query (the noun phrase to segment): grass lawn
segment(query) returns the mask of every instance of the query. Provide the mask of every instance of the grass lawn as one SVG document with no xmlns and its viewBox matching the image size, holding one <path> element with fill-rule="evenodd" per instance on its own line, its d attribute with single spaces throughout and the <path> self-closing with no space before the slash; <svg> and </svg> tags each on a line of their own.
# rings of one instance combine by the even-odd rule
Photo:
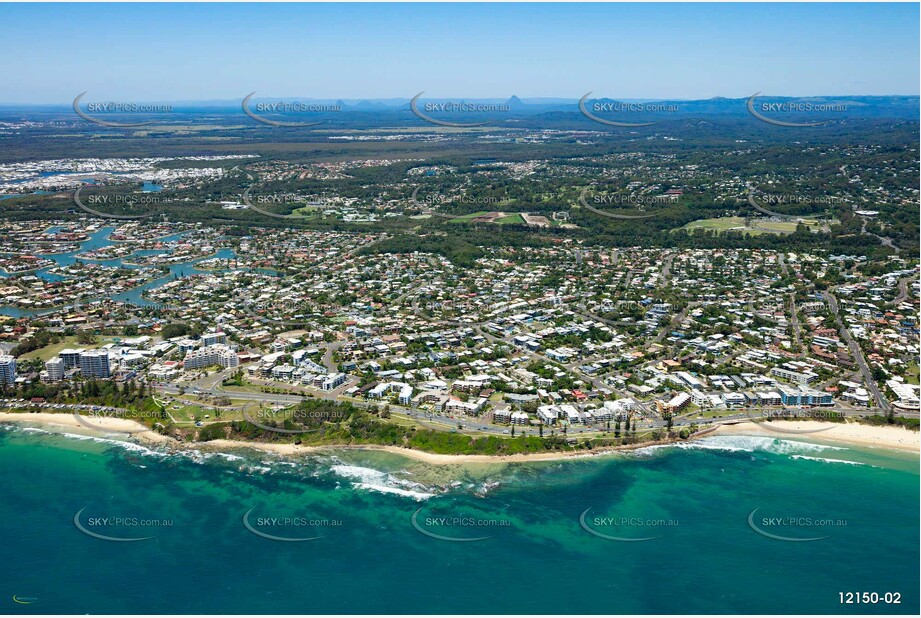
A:
<svg viewBox="0 0 921 618">
<path fill-rule="evenodd" d="M 504 224 L 523 224 L 524 220 L 519 213 L 510 213 L 505 216 L 499 218 L 494 221 L 495 224 L 503 225 Z M 487 214 L 490 212 L 502 212 L 500 211 L 477 211 L 479 212 L 472 213 L 454 218 L 449 222 L 454 223 L 468 223 L 473 219 Z"/>
<path fill-rule="evenodd" d="M 464 222 L 462 223 L 470 222 L 474 218 L 488 214 L 489 211 L 477 211 L 469 214 L 456 217 L 450 221 L 453 223 Z"/>
<path fill-rule="evenodd" d="M 693 421 L 699 418 L 711 419 L 723 416 L 728 416 L 732 414 L 732 411 L 725 409 L 718 409 L 710 408 L 706 409 L 700 409 L 693 414 L 683 415 L 680 418 Z"/>
<path fill-rule="evenodd" d="M 96 336 L 97 343 L 93 344 L 78 344 L 78 336 L 68 336 L 63 339 L 61 343 L 52 344 L 25 354 L 20 357 L 22 360 L 39 359 L 46 361 L 56 356 L 64 349 L 91 348 L 98 347 L 108 343 L 111 343 L 119 339 L 124 339 L 124 337 L 106 337 Z"/>
<path fill-rule="evenodd" d="M 919 382 L 919 364 L 913 364 L 908 367 L 904 377 L 907 383 L 917 385 L 921 382 Z"/>
<path fill-rule="evenodd" d="M 731 230 L 756 235 L 767 233 L 788 234 L 795 231 L 799 221 L 777 221 L 765 218 L 748 219 L 741 217 L 722 217 L 724 218 L 704 219 L 691 222 L 680 228 L 690 231 L 697 229 L 715 230 L 717 233 Z M 813 229 L 817 229 L 823 224 L 816 220 L 803 219 L 802 222 Z M 750 225 L 746 224 L 747 220 Z"/>
<path fill-rule="evenodd" d="M 236 400 L 231 400 L 231 405 L 238 409 L 215 408 L 211 405 L 203 402 L 199 403 L 184 397 L 170 402 L 167 406 L 167 413 L 179 423 L 190 423 L 197 419 L 207 422 L 222 422 L 245 419 L 243 412 L 247 411 L 251 417 L 256 418 L 256 413 L 260 406 L 252 401 Z M 209 418 L 205 419 L 206 414 Z"/>
<path fill-rule="evenodd" d="M 316 206 L 305 206 L 298 208 L 294 209 L 291 213 L 292 215 L 302 217 L 317 217 L 321 214 L 320 211 L 320 207 Z"/>
<path fill-rule="evenodd" d="M 724 231 L 737 228 L 742 229 L 746 227 L 744 218 L 740 217 L 726 217 L 724 218 L 706 219 L 694 221 L 687 224 L 682 228 L 687 230 L 702 229 L 709 229 L 719 231 Z"/>
</svg>

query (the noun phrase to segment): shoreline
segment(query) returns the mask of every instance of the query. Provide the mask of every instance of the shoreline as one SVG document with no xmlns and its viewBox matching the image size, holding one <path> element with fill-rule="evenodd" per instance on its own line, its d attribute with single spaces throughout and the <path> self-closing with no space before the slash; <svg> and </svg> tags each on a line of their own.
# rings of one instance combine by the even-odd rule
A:
<svg viewBox="0 0 921 618">
<path fill-rule="evenodd" d="M 747 421 L 730 424 L 720 424 L 712 435 L 754 435 L 784 439 L 815 440 L 849 445 L 859 447 L 870 447 L 902 452 L 912 452 L 921 455 L 921 433 L 898 426 L 884 425 L 872 425 L 853 422 L 835 423 L 810 420 L 792 421 L 784 421 L 757 423 Z M 773 425 L 776 429 L 766 428 Z"/>
<path fill-rule="evenodd" d="M 251 449 L 288 457 L 324 452 L 350 450 L 387 452 L 433 465 L 480 463 L 517 463 L 553 461 L 609 455 L 641 448 L 687 442 L 683 440 L 648 441 L 635 444 L 602 447 L 588 450 L 554 451 L 505 455 L 488 455 L 442 454 L 388 445 L 363 444 L 357 445 L 307 445 L 222 439 L 200 442 L 181 442 L 173 438 L 156 432 L 130 419 L 104 417 L 92 419 L 92 423 L 111 430 L 120 435 L 148 445 L 180 450 L 193 450 Z M 861 447 L 872 447 L 901 452 L 921 453 L 921 434 L 901 427 L 867 425 L 856 423 L 829 423 L 817 421 L 772 421 L 777 430 L 763 428 L 763 423 L 745 422 L 709 426 L 687 441 L 718 435 L 754 435 L 782 439 L 827 441 Z M 67 428 L 86 435 L 99 434 L 79 422 L 71 413 L 22 413 L 0 412 L 0 422 L 30 423 Z"/>
</svg>

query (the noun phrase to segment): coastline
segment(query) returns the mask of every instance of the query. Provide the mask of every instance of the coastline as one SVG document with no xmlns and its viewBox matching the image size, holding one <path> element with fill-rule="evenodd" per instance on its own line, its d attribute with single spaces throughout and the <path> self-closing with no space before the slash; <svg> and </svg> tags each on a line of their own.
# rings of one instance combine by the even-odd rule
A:
<svg viewBox="0 0 921 618">
<path fill-rule="evenodd" d="M 769 423 L 756 423 L 749 421 L 731 424 L 721 424 L 711 435 L 753 435 L 796 440 L 807 440 L 811 439 L 862 447 L 871 447 L 906 452 L 921 453 L 921 433 L 898 426 L 851 423 L 837 423 L 806 420 L 802 421 L 773 421 Z M 770 424 L 771 429 L 765 427 Z"/>
<path fill-rule="evenodd" d="M 0 422 L 34 423 L 39 425 L 56 426 L 80 431 L 74 432 L 93 436 L 93 430 L 80 423 L 71 413 L 50 413 L 44 412 L 38 413 L 24 412 L 20 413 L 0 412 Z M 92 424 L 109 429 L 126 437 L 131 435 L 146 443 L 160 445 L 172 443 L 179 444 L 178 442 L 166 436 L 153 431 L 141 424 L 129 419 L 109 417 L 93 417 Z M 141 432 L 133 435 L 126 432 Z M 98 431 L 94 433 L 102 433 Z"/>
<path fill-rule="evenodd" d="M 157 433 L 130 419 L 104 417 L 91 420 L 95 424 L 152 446 L 210 451 L 230 449 L 252 449 L 287 457 L 294 457 L 312 453 L 349 450 L 384 451 L 433 465 L 477 463 L 517 463 L 555 461 L 576 458 L 595 457 L 657 445 L 667 445 L 681 440 L 663 440 L 585 450 L 499 455 L 459 455 L 434 453 L 395 446 L 370 444 L 356 445 L 306 445 L 221 439 L 204 442 L 181 442 L 168 436 Z M 775 421 L 770 424 L 776 429 L 765 429 L 763 423 L 745 422 L 708 427 L 690 440 L 717 435 L 755 435 L 782 439 L 805 440 L 812 439 L 863 447 L 871 447 L 904 452 L 921 453 L 921 434 L 901 427 L 867 425 L 856 423 L 829 423 L 817 421 Z M 22 413 L 0 412 L 0 422 L 18 422 L 61 427 L 89 435 L 94 433 L 70 414 L 62 413 Z"/>
</svg>

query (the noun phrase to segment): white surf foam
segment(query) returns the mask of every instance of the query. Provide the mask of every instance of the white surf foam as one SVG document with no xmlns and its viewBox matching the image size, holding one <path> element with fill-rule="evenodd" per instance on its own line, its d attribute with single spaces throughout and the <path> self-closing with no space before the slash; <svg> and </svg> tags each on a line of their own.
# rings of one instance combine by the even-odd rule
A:
<svg viewBox="0 0 921 618">
<path fill-rule="evenodd" d="M 828 463 L 840 463 L 850 465 L 862 466 L 867 464 L 860 462 L 838 459 L 807 456 L 794 454 L 790 457 L 793 459 L 807 460 Z"/>
<path fill-rule="evenodd" d="M 829 451 L 847 450 L 846 448 L 785 439 L 762 436 L 713 436 L 681 443 L 648 446 L 630 451 L 630 453 L 641 456 L 649 455 L 661 449 L 683 449 L 710 450 L 732 452 L 765 452 L 788 455 Z"/>
<path fill-rule="evenodd" d="M 353 487 L 366 490 L 399 495 L 412 498 L 417 501 L 425 500 L 436 495 L 419 483 L 395 477 L 391 474 L 374 469 L 358 466 L 342 464 L 335 464 L 330 469 L 333 473 L 351 480 Z"/>
</svg>

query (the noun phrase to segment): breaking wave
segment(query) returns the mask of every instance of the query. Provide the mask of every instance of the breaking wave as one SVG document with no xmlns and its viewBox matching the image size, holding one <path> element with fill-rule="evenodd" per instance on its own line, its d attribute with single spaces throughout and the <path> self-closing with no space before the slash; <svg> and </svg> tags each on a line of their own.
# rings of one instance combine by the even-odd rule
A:
<svg viewBox="0 0 921 618">
<path fill-rule="evenodd" d="M 431 489 L 419 483 L 399 478 L 389 473 L 369 468 L 354 465 L 336 464 L 329 468 L 333 473 L 350 480 L 354 488 L 399 495 L 412 498 L 417 501 L 422 501 L 437 495 Z"/>
</svg>

